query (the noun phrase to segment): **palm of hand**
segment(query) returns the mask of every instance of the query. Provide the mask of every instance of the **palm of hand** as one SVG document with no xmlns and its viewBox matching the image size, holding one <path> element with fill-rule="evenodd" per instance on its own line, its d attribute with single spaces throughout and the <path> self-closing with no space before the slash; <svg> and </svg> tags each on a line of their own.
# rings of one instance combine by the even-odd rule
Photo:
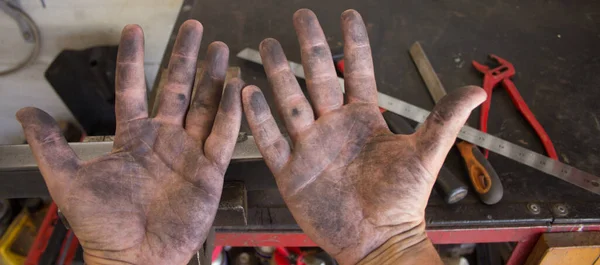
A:
<svg viewBox="0 0 600 265">
<path fill-rule="evenodd" d="M 320 117 L 314 126 L 298 137 L 289 161 L 278 174 L 286 177 L 278 177 L 278 184 L 286 202 L 292 213 L 301 213 L 301 216 L 294 215 L 302 228 L 309 227 L 306 232 L 314 236 L 314 240 L 324 243 L 324 247 L 335 256 L 350 248 L 349 242 L 360 242 L 362 238 L 368 238 L 373 242 L 377 242 L 389 235 L 420 225 L 423 221 L 423 213 L 426 202 L 423 198 L 424 194 L 428 194 L 435 179 L 422 165 L 416 150 L 414 137 L 409 135 L 393 135 L 388 129 L 380 114 L 377 106 L 373 104 L 349 104 L 336 111 Z"/>
<path fill-rule="evenodd" d="M 229 51 L 224 43 L 215 42 L 209 45 L 201 75 L 196 79 L 197 56 L 203 29 L 199 22 L 190 20 L 183 23 L 176 39 L 164 82 L 157 100 L 156 116 L 149 118 L 146 100 L 143 53 L 143 34 L 139 26 L 128 25 L 124 28 L 117 58 L 115 107 L 117 124 L 113 149 L 110 154 L 88 161 L 81 161 L 62 137 L 56 122 L 46 112 L 33 108 L 22 108 L 17 114 L 50 193 L 82 244 L 86 264 L 105 264 L 115 262 L 139 264 L 185 264 L 204 241 L 215 216 L 222 188 L 223 176 L 233 152 L 241 121 L 241 90 L 244 83 L 235 77 L 223 87 L 228 64 Z"/>
<path fill-rule="evenodd" d="M 80 241 L 88 253 L 110 249 L 127 256 L 143 253 L 157 255 L 144 257 L 151 261 L 168 255 L 185 256 L 199 247 L 200 238 L 204 238 L 212 222 L 206 222 L 207 217 L 214 216 L 217 208 L 221 190 L 224 168 L 218 166 L 205 157 L 200 144 L 186 133 L 181 127 L 161 123 L 150 118 L 131 122 L 123 126 L 124 137 L 118 140 L 125 144 L 119 147 L 117 141 L 114 153 L 84 163 L 77 172 L 73 182 L 66 187 L 63 201 L 57 201 L 72 227 L 78 233 Z"/>
<path fill-rule="evenodd" d="M 387 127 L 377 105 L 377 91 L 367 31 L 360 15 L 354 10 L 345 11 L 341 17 L 344 40 L 344 86 L 346 94 L 342 94 L 326 38 L 314 13 L 306 8 L 294 13 L 294 24 L 301 48 L 301 55 L 308 93 L 311 99 L 309 103 L 292 73 L 282 48 L 275 39 L 265 39 L 260 46 L 260 54 L 275 97 L 275 104 L 289 133 L 293 148 L 288 144 L 279 131 L 260 88 L 248 86 L 241 92 L 245 114 L 259 149 L 276 179 L 279 190 L 298 224 L 309 237 L 343 264 L 355 264 L 390 239 L 399 235 L 415 244 L 427 239 L 424 230 L 424 211 L 432 186 L 446 156 L 472 109 L 484 100 L 485 94 L 478 88 L 468 87 L 457 90 L 441 100 L 417 132 L 410 135 L 393 135 Z"/>
</svg>

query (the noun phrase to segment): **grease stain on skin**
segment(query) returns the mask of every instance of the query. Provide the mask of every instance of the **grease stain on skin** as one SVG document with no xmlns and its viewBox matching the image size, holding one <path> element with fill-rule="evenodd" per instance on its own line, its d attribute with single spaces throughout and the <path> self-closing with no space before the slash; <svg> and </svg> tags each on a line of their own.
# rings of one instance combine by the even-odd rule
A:
<svg viewBox="0 0 600 265">
<path fill-rule="evenodd" d="M 144 99 L 143 101 L 139 102 L 135 105 L 135 109 L 140 113 L 144 113 L 147 112 L 148 106 L 147 108 L 147 103 Z"/>
<path fill-rule="evenodd" d="M 189 20 L 182 25 L 180 29 L 176 40 L 174 53 L 181 54 L 188 54 L 193 52 L 197 50 L 201 40 L 203 32 L 202 25 L 201 27 L 199 21 Z"/>
<path fill-rule="evenodd" d="M 214 80 L 210 77 L 209 73 L 205 71 L 199 81 L 197 85 L 196 93 L 194 95 L 192 106 L 193 109 L 205 109 L 211 113 L 217 110 L 218 103 L 221 98 L 221 94 L 224 81 L 223 82 L 224 76 L 222 79 Z"/>
<path fill-rule="evenodd" d="M 221 103 L 221 107 L 224 112 L 230 112 L 235 106 L 240 104 L 240 95 L 242 87 L 245 85 L 244 82 L 239 79 L 232 79 L 226 86 Z"/>
<path fill-rule="evenodd" d="M 309 40 L 314 39 L 319 39 L 322 34 L 322 30 L 318 20 L 315 14 L 311 10 L 305 9 L 299 9 L 294 15 L 294 21 L 295 27 L 298 31 L 299 35 Z"/>
<path fill-rule="evenodd" d="M 251 109 L 255 112 L 255 116 L 259 116 L 264 114 L 268 112 L 269 110 L 267 103 L 261 91 L 254 91 L 251 96 L 250 103 Z"/>
<path fill-rule="evenodd" d="M 45 160 L 46 165 L 41 164 L 41 167 L 64 172 L 72 172 L 79 168 L 79 164 L 78 160 L 67 145 L 66 141 L 62 135 L 55 120 L 45 112 L 39 109 L 31 107 L 27 107 L 18 111 L 16 116 L 19 122 L 21 123 L 30 144 L 35 144 L 46 150 L 53 150 L 39 152 L 39 156 Z"/>
<path fill-rule="evenodd" d="M 42 128 L 50 128 L 56 126 L 56 123 L 54 119 L 46 113 L 36 108 L 31 107 L 27 107 L 17 112 L 17 118 L 23 125 L 27 125 L 31 124 L 35 122 Z"/>
<path fill-rule="evenodd" d="M 434 122 L 439 125 L 443 125 L 458 115 L 457 110 L 459 112 L 465 109 L 471 109 L 470 106 L 466 105 L 465 102 L 468 102 L 467 98 L 472 97 L 474 93 L 474 88 L 470 87 L 464 87 L 456 90 L 441 99 L 435 107 L 431 114 Z M 457 108 L 457 106 L 462 106 L 462 108 Z"/>
<path fill-rule="evenodd" d="M 214 42 L 209 45 L 207 53 L 207 59 L 204 64 L 206 69 L 209 69 L 209 76 L 215 77 L 220 80 L 224 80 L 226 75 L 228 65 L 229 53 L 228 47 L 225 43 L 221 42 Z"/>
<path fill-rule="evenodd" d="M 330 54 L 329 48 L 323 45 L 320 45 L 311 47 L 308 52 L 309 56 L 313 56 L 316 60 L 320 60 L 324 59 L 329 60 Z"/>
<path fill-rule="evenodd" d="M 287 60 L 281 46 L 277 40 L 271 38 L 267 38 L 261 42 L 260 46 L 260 50 L 261 54 L 265 61 L 265 66 L 272 67 L 283 65 L 287 64 Z"/>
<path fill-rule="evenodd" d="M 358 43 L 368 43 L 368 35 L 361 16 L 357 12 L 353 10 L 348 10 L 350 11 L 345 11 L 342 15 L 343 26 L 345 30 L 346 30 L 350 33 L 349 36 L 353 42 Z"/>
<path fill-rule="evenodd" d="M 137 56 L 141 53 L 140 49 L 143 45 L 143 38 L 140 38 L 141 33 L 141 29 L 136 25 L 129 25 L 124 28 L 118 50 L 118 62 L 130 62 L 135 61 Z"/>
<path fill-rule="evenodd" d="M 168 86 L 171 84 L 179 84 L 188 86 L 192 86 L 196 73 L 196 61 L 188 57 L 176 56 L 172 56 L 169 65 L 167 82 L 164 86 Z"/>
<path fill-rule="evenodd" d="M 297 117 L 298 116 L 300 112 L 297 108 L 293 108 L 291 112 L 291 113 L 293 117 Z"/>
</svg>

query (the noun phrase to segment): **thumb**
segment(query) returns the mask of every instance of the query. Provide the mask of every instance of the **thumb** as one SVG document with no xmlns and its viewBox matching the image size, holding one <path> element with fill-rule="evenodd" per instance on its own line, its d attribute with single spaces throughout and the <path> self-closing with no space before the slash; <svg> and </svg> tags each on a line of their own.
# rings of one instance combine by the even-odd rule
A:
<svg viewBox="0 0 600 265">
<path fill-rule="evenodd" d="M 18 110 L 16 117 L 23 127 L 24 133 L 50 192 L 52 196 L 63 194 L 62 189 L 74 175 L 79 167 L 80 160 L 63 137 L 55 120 L 45 112 L 36 108 L 29 107 Z"/>
<path fill-rule="evenodd" d="M 488 97 L 482 88 L 475 86 L 468 86 L 454 90 L 439 101 L 423 124 L 417 131 L 415 135 L 417 138 L 417 147 L 420 153 L 423 163 L 432 174 L 437 174 L 450 149 L 455 142 L 457 136 L 460 130 L 468 118 L 472 110 L 482 103 Z"/>
</svg>

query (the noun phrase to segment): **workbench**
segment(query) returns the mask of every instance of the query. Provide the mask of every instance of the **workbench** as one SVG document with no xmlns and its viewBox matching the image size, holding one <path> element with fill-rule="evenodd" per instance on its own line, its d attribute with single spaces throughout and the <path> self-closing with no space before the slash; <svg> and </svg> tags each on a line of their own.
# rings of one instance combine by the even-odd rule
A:
<svg viewBox="0 0 600 265">
<path fill-rule="evenodd" d="M 198 19 L 205 27 L 201 54 L 210 42 L 218 40 L 227 43 L 231 51 L 230 65 L 241 67 L 243 80 L 260 87 L 271 102 L 273 98 L 262 66 L 235 58 L 235 54 L 247 47 L 257 49 L 261 39 L 272 37 L 280 41 L 289 60 L 300 62 L 299 48 L 292 22 L 292 15 L 298 8 L 311 8 L 318 16 L 332 50 L 341 52 L 343 43 L 340 27 L 340 15 L 345 9 L 354 8 L 360 12 L 367 26 L 372 48 L 376 77 L 379 91 L 426 109 L 432 109 L 433 103 L 407 51 L 413 42 L 420 40 L 447 91 L 466 85 L 482 85 L 482 75 L 471 66 L 471 60 L 485 62 L 488 54 L 493 53 L 511 61 L 518 72 L 513 79 L 523 97 L 553 141 L 561 161 L 596 175 L 600 174 L 600 111 L 598 107 L 600 74 L 600 2 L 596 1 L 451 1 L 359 1 L 324 1 L 312 0 L 294 1 L 254 0 L 247 1 L 225 0 L 186 1 L 174 29 L 186 18 Z M 556 178 L 492 153 L 488 158 L 499 174 L 505 189 L 504 199 L 494 207 L 482 204 L 473 193 L 456 205 L 446 205 L 434 191 L 426 211 L 427 225 L 433 241 L 439 243 L 520 241 L 536 241 L 527 235 L 551 230 L 592 229 L 600 223 L 600 197 Z M 242 181 L 247 189 L 248 209 L 248 225 L 240 227 L 222 227 L 217 230 L 217 243 L 261 245 L 266 243 L 301 244 L 307 239 L 296 234 L 283 239 L 286 233 L 299 231 L 277 190 L 273 177 L 263 162 L 232 163 L 226 175 L 226 181 Z M 494 92 L 488 132 L 541 154 L 544 150 L 536 135 L 516 109 L 505 91 L 498 89 Z M 445 164 L 458 176 L 467 175 L 457 150 L 452 150 Z M 467 123 L 477 128 L 479 111 L 474 111 Z M 165 68 L 169 54 L 168 49 L 162 62 Z M 245 124 L 241 131 L 250 131 Z"/>
<path fill-rule="evenodd" d="M 230 65 L 240 67 L 244 81 L 262 88 L 271 103 L 273 98 L 262 66 L 235 58 L 236 53 L 247 47 L 257 49 L 261 39 L 272 37 L 280 41 L 289 60 L 300 62 L 299 48 L 292 23 L 292 14 L 299 8 L 308 7 L 317 14 L 333 51 L 342 51 L 343 44 L 340 26 L 340 15 L 345 9 L 354 8 L 362 14 L 367 26 L 371 43 L 376 77 L 379 91 L 426 109 L 433 108 L 433 102 L 407 51 L 413 41 L 421 42 L 447 91 L 466 85 L 482 85 L 482 75 L 471 66 L 471 60 L 485 62 L 488 54 L 494 53 L 512 62 L 517 72 L 513 80 L 525 100 L 552 140 L 562 162 L 600 176 L 600 111 L 596 104 L 600 98 L 600 21 L 600 2 L 596 1 L 471 1 L 396 1 L 392 0 L 374 1 L 347 0 L 343 1 L 207 0 L 201 1 L 185 0 L 176 22 L 162 62 L 162 71 L 166 67 L 178 27 L 185 19 L 194 18 L 204 23 L 204 33 L 201 55 L 211 41 L 224 41 L 231 50 Z M 426 212 L 427 229 L 432 241 L 439 244 L 474 242 L 520 242 L 511 259 L 512 265 L 521 262 L 541 232 L 600 230 L 600 197 L 563 181 L 503 157 L 491 153 L 489 160 L 498 173 L 504 186 L 504 196 L 501 202 L 492 206 L 484 205 L 472 193 L 459 203 L 449 206 L 433 191 Z M 315 245 L 299 229 L 279 194 L 273 177 L 263 161 L 233 161 L 224 177 L 227 183 L 241 183 L 245 189 L 244 221 L 216 217 L 214 245 Z M 540 153 L 545 152 L 535 133 L 513 105 L 507 93 L 501 89 L 495 89 L 488 127 L 489 133 Z M 453 149 L 444 164 L 459 177 L 467 175 L 457 149 Z M 476 109 L 467 122 L 477 128 L 479 113 Z M 35 177 L 27 175 L 28 181 L 39 186 L 39 174 Z M 244 120 L 241 131 L 250 132 Z"/>
</svg>

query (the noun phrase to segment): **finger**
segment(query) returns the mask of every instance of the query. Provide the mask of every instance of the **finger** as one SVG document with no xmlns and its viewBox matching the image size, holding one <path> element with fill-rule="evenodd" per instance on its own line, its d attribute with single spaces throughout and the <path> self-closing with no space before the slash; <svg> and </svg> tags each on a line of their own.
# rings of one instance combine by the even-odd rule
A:
<svg viewBox="0 0 600 265">
<path fill-rule="evenodd" d="M 173 49 L 169 63 L 165 85 L 160 90 L 158 102 L 156 119 L 162 122 L 179 125 L 183 125 L 183 122 L 187 109 L 191 91 L 195 76 L 198 51 L 202 37 L 203 29 L 202 25 L 196 20 L 188 20 L 181 25 Z"/>
<path fill-rule="evenodd" d="M 311 10 L 305 9 L 299 9 L 294 15 L 293 19 L 301 50 L 302 64 L 304 69 L 307 88 L 317 115 L 320 116 L 330 111 L 337 109 L 343 105 L 343 96 L 335 69 L 333 63 L 331 52 L 324 34 L 316 16 Z"/>
<path fill-rule="evenodd" d="M 17 119 L 21 124 L 23 128 L 25 136 L 29 144 L 44 179 L 53 198 L 60 200 L 60 196 L 64 194 L 63 187 L 67 185 L 76 174 L 80 164 L 80 160 L 63 137 L 55 120 L 45 112 L 37 108 L 27 107 L 18 111 L 16 115 Z"/>
<path fill-rule="evenodd" d="M 203 63 L 201 76 L 195 85 L 195 90 L 190 108 L 187 115 L 186 122 L 186 131 L 193 137 L 201 142 L 205 141 L 211 131 L 216 115 L 223 90 L 223 87 L 227 72 L 229 55 L 229 50 L 226 44 L 222 42 L 214 42 L 209 45 L 206 58 Z"/>
<path fill-rule="evenodd" d="M 218 165 L 225 171 L 230 160 L 234 149 L 240 128 L 242 111 L 241 95 L 241 91 L 245 83 L 239 78 L 229 80 L 225 88 L 223 96 L 218 109 L 212 130 L 206 141 L 204 148 L 204 154 Z"/>
<path fill-rule="evenodd" d="M 255 86 L 247 86 L 242 91 L 242 101 L 245 114 L 249 125 L 257 145 L 266 163 L 274 174 L 280 170 L 289 158 L 290 154 L 290 146 L 284 138 L 279 130 L 268 105 L 261 90 Z"/>
<path fill-rule="evenodd" d="M 347 102 L 350 103 L 354 102 L 377 103 L 377 92 L 370 46 L 367 31 L 361 16 L 356 10 L 348 10 L 342 13 L 341 19 L 344 42 L 344 80 Z"/>
<path fill-rule="evenodd" d="M 115 107 L 117 127 L 132 120 L 147 118 L 148 116 L 146 93 L 146 87 L 144 73 L 144 37 L 142 29 L 137 25 L 127 25 L 123 29 L 117 55 L 115 92 L 116 96 L 115 101 Z"/>
<path fill-rule="evenodd" d="M 314 116 L 313 111 L 308 101 L 304 95 L 294 75 L 290 69 L 289 64 L 281 47 L 278 41 L 274 39 L 266 39 L 261 42 L 259 48 L 264 66 L 266 72 L 275 96 L 275 102 L 280 113 L 283 118 L 289 134 L 294 139 L 296 135 L 311 125 L 314 121 Z"/>
<path fill-rule="evenodd" d="M 432 174 L 436 174 L 439 170 L 447 154 L 454 143 L 460 130 L 465 123 L 473 109 L 483 102 L 486 98 L 486 94 L 481 88 L 474 86 L 468 86 L 456 90 L 443 97 L 436 105 L 431 113 L 423 124 L 419 128 L 416 133 L 418 148 L 421 152 L 422 160 Z"/>
</svg>

